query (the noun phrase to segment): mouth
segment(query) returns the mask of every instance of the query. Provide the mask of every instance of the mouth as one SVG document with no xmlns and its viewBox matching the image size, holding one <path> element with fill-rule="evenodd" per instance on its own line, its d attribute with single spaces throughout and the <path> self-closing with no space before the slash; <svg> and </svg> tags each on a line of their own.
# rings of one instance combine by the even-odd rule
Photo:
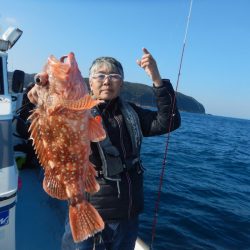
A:
<svg viewBox="0 0 250 250">
<path fill-rule="evenodd" d="M 102 93 L 110 93 L 114 91 L 111 89 L 103 89 L 99 92 Z"/>
</svg>

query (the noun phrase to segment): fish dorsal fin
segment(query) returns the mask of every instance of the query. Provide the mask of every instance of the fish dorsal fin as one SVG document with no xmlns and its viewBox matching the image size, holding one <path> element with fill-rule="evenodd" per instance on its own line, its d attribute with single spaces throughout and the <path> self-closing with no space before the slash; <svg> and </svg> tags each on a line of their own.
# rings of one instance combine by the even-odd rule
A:
<svg viewBox="0 0 250 250">
<path fill-rule="evenodd" d="M 106 135 L 105 130 L 103 128 L 101 120 L 101 116 L 96 116 L 95 118 L 91 117 L 89 120 L 89 135 L 90 141 L 95 142 L 101 141 L 101 140 L 105 139 Z"/>
<path fill-rule="evenodd" d="M 98 100 L 94 100 L 90 95 L 85 95 L 84 97 L 77 100 L 62 100 L 60 104 L 65 108 L 72 110 L 86 110 L 90 109 L 95 106 L 101 103 L 103 101 Z"/>
<path fill-rule="evenodd" d="M 31 122 L 30 126 L 28 132 L 29 130 L 30 135 L 30 139 L 32 139 L 32 145 L 34 146 L 35 152 L 39 161 L 39 163 L 44 167 L 42 168 L 46 169 L 49 158 L 47 153 L 46 155 L 46 152 L 43 141 L 43 136 L 45 132 L 43 126 L 41 126 L 41 121 L 42 119 L 40 114 L 36 109 L 28 118 Z"/>
</svg>

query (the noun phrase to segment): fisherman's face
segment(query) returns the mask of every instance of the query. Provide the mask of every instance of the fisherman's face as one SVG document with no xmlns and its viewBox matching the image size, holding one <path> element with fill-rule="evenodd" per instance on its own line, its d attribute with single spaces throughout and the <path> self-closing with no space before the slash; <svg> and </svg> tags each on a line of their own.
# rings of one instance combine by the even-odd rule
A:
<svg viewBox="0 0 250 250">
<path fill-rule="evenodd" d="M 90 78 L 90 87 L 93 94 L 96 99 L 105 100 L 111 100 L 119 96 L 120 92 L 123 82 L 122 76 L 116 72 L 111 72 L 105 65 L 101 65 L 96 71 Z"/>
</svg>

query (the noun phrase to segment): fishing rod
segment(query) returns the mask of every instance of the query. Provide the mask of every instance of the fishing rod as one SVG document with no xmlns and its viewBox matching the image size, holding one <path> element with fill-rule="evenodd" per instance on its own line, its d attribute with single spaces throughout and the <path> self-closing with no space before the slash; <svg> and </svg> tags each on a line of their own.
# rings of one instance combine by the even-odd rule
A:
<svg viewBox="0 0 250 250">
<path fill-rule="evenodd" d="M 158 213 L 161 195 L 162 188 L 163 184 L 163 179 L 166 168 L 166 164 L 168 149 L 170 137 L 170 133 L 173 121 L 174 113 L 176 102 L 176 97 L 179 83 L 180 79 L 181 72 L 186 44 L 187 37 L 190 20 L 191 15 L 192 11 L 193 0 L 190 0 L 189 10 L 187 18 L 186 25 L 183 42 L 180 60 L 178 74 L 176 85 L 175 92 L 176 93 L 173 100 L 172 113 L 171 111 L 170 123 L 166 139 L 166 144 L 162 166 L 159 185 L 158 187 L 157 198 L 155 205 L 154 217 L 153 221 L 152 230 L 152 236 L 151 240 L 150 249 L 153 250 L 153 247 L 155 236 L 156 227 L 157 223 Z"/>
</svg>

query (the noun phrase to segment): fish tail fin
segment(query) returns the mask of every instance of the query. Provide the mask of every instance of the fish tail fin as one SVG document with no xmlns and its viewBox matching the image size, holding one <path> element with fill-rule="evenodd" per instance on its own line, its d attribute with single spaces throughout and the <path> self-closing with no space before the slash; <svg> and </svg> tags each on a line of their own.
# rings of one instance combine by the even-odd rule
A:
<svg viewBox="0 0 250 250">
<path fill-rule="evenodd" d="M 61 200 L 65 200 L 68 198 L 66 192 L 66 190 L 64 184 L 60 182 L 57 178 L 57 177 L 50 173 L 45 173 L 45 175 L 43 181 L 43 188 L 50 196 Z"/>
<path fill-rule="evenodd" d="M 96 118 L 91 117 L 89 120 L 89 137 L 92 142 L 97 142 L 102 140 L 105 139 L 106 135 L 105 130 L 104 131 L 101 121 L 101 117 L 99 116 L 94 117 Z"/>
<path fill-rule="evenodd" d="M 78 203 L 74 205 L 70 205 L 69 210 L 69 216 L 71 229 L 73 238 L 75 242 L 80 242 L 87 239 L 87 238 L 92 236 L 96 233 L 103 230 L 104 228 L 104 223 L 101 217 L 97 211 L 91 204 L 84 200 L 80 203 Z"/>
<path fill-rule="evenodd" d="M 97 174 L 93 164 L 89 162 L 88 165 L 88 169 L 86 171 L 86 175 L 84 179 L 85 183 L 85 191 L 89 193 L 95 193 L 99 191 L 100 189 L 100 187 L 96 179 Z"/>
</svg>

